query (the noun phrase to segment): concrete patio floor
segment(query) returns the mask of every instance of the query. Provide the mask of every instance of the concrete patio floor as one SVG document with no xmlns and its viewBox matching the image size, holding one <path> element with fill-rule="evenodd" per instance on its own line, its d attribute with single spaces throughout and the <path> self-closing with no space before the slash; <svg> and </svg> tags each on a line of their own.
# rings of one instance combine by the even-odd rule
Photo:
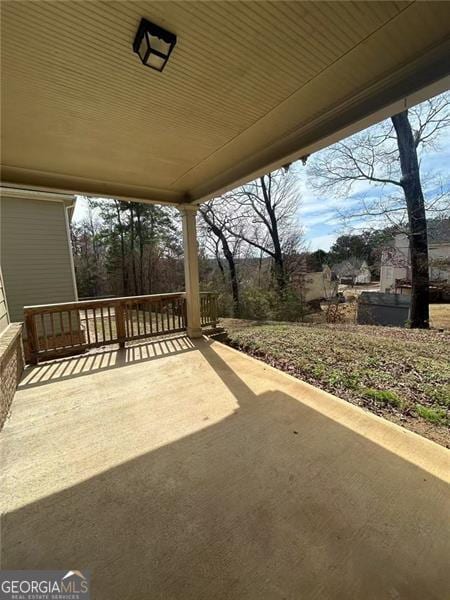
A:
<svg viewBox="0 0 450 600">
<path fill-rule="evenodd" d="M 182 337 L 48 363 L 27 370 L 13 404 L 12 414 L 0 436 L 2 451 L 2 569 L 74 569 L 91 571 L 93 600 L 179 599 L 183 600 L 252 599 L 408 599 L 429 600 L 450 598 L 450 559 L 449 452 L 439 446 L 216 342 Z"/>
</svg>

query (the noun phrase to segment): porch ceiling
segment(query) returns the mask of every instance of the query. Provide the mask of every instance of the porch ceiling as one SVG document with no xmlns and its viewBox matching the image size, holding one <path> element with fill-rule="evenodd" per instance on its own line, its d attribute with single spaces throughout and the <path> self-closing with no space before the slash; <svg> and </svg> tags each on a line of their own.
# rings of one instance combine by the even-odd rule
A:
<svg viewBox="0 0 450 600">
<path fill-rule="evenodd" d="M 109 1 L 49 2 L 39 1 L 2 2 L 2 175 L 4 182 L 15 185 L 168 202 L 199 201 L 328 144 L 400 109 L 446 89 L 449 82 L 450 4 L 446 2 L 313 3 L 293 2 L 123 2 Z M 130 46 L 142 16 L 176 33 L 179 40 L 163 74 L 144 68 Z"/>
</svg>

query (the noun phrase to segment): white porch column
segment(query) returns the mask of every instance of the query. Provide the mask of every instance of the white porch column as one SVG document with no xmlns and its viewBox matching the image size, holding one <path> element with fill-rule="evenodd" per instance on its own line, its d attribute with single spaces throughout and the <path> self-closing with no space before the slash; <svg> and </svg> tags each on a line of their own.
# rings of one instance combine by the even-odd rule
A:
<svg viewBox="0 0 450 600">
<path fill-rule="evenodd" d="M 197 206 L 189 207 L 180 207 L 180 211 L 182 215 L 183 231 L 184 259 L 185 281 L 186 298 L 187 328 L 188 336 L 192 338 L 198 338 L 202 336 L 200 313 L 199 277 L 198 258 L 198 246 L 196 228 L 196 220 Z"/>
</svg>

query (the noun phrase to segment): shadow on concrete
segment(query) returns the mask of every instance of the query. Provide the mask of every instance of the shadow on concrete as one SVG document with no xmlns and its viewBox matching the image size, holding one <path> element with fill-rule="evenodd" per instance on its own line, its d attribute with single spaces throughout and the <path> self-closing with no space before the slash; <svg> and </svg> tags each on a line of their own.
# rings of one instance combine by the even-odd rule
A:
<svg viewBox="0 0 450 600">
<path fill-rule="evenodd" d="M 194 350 L 195 346 L 186 335 L 182 335 L 127 345 L 124 349 L 112 348 L 107 350 L 95 351 L 78 356 L 46 362 L 33 367 L 27 367 L 17 389 L 25 389 L 35 387 L 78 377 L 125 366 L 131 364 L 149 361 Z"/>
<path fill-rule="evenodd" d="M 207 342 L 196 347 L 235 397 L 240 408 L 222 421 L 104 472 L 88 480 L 3 516 L 2 565 L 4 569 L 91 569 L 94 600 L 158 599 L 165 600 L 377 599 L 429 600 L 448 597 L 448 489 L 443 481 L 277 389 L 257 396 Z"/>
</svg>

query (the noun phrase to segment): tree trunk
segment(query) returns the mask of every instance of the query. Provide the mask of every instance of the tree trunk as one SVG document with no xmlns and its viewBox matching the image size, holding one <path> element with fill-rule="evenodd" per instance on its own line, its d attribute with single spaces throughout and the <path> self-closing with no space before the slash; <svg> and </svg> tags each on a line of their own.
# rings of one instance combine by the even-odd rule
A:
<svg viewBox="0 0 450 600">
<path fill-rule="evenodd" d="M 226 284 L 226 276 L 224 268 L 220 257 L 219 244 L 219 239 L 217 239 L 216 243 L 215 252 L 215 256 L 217 264 L 221 273 L 224 284 Z"/>
<path fill-rule="evenodd" d="M 139 241 L 139 294 L 144 294 L 144 272 L 143 268 L 144 256 L 144 240 L 142 228 L 142 224 L 141 207 L 137 205 L 136 209 L 137 221 L 137 230 Z"/>
<path fill-rule="evenodd" d="M 283 254 L 278 229 L 278 225 L 277 216 L 273 205 L 270 191 L 267 187 L 264 176 L 260 178 L 266 208 L 270 221 L 269 233 L 272 239 L 273 249 L 274 271 L 278 289 L 280 296 L 283 296 L 286 288 L 286 275 Z M 271 174 L 268 175 L 270 186 L 270 180 Z"/>
<path fill-rule="evenodd" d="M 91 289 L 90 294 L 91 296 L 96 297 L 98 294 L 98 274 L 99 256 L 96 233 L 91 209 L 89 212 L 89 219 L 90 231 L 94 263 L 92 267 Z"/>
<path fill-rule="evenodd" d="M 240 308 L 239 287 L 235 264 L 234 257 L 230 249 L 227 241 L 224 235 L 222 241 L 222 246 L 224 254 L 227 261 L 229 271 L 232 294 L 233 300 L 233 317 L 238 318 L 240 314 Z"/>
<path fill-rule="evenodd" d="M 233 254 L 230 248 L 226 237 L 221 228 L 216 225 L 206 212 L 202 212 L 205 221 L 215 235 L 221 242 L 222 248 L 228 267 L 231 287 L 233 302 L 233 317 L 239 317 L 240 311 L 239 283 L 238 281 L 235 262 Z"/>
<path fill-rule="evenodd" d="M 260 251 L 258 262 L 258 287 L 261 288 L 261 281 L 262 267 L 263 253 L 264 252 Z"/>
<path fill-rule="evenodd" d="M 138 294 L 137 277 L 135 257 L 135 238 L 134 215 L 134 211 L 133 206 L 130 202 L 129 208 L 130 214 L 130 243 L 131 257 L 132 269 L 134 288 L 134 294 L 136 295 Z"/>
<path fill-rule="evenodd" d="M 117 200 L 115 201 L 116 207 L 116 212 L 118 221 L 120 242 L 121 256 L 122 279 L 123 295 L 126 296 L 128 295 L 128 280 L 126 267 L 125 260 L 125 245 L 123 225 L 121 218 L 120 211 L 120 204 Z"/>
<path fill-rule="evenodd" d="M 392 117 L 392 122 L 396 131 L 402 176 L 401 183 L 405 196 L 410 230 L 409 241 L 411 260 L 411 280 L 412 285 L 410 315 L 410 328 L 429 328 L 429 271 L 427 225 L 423 193 L 421 184 L 416 144 L 406 110 Z"/>
<path fill-rule="evenodd" d="M 154 257 L 156 244 L 155 241 L 155 218 L 152 210 L 149 217 L 149 237 L 150 243 L 149 243 L 148 266 L 147 272 L 148 284 L 148 293 L 151 294 L 153 293 L 154 283 Z"/>
</svg>

